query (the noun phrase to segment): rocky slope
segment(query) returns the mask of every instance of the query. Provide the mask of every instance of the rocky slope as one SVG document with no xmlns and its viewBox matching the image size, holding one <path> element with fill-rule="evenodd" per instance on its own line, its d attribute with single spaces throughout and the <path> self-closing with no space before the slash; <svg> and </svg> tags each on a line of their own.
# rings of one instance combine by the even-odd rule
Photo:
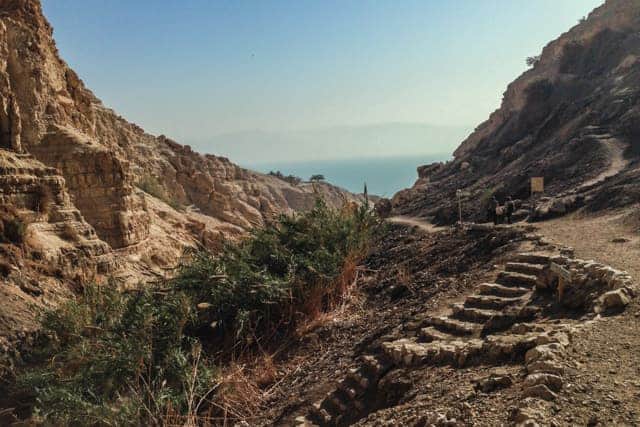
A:
<svg viewBox="0 0 640 427">
<path fill-rule="evenodd" d="M 396 211 L 407 214 L 428 216 L 440 223 L 451 223 L 457 218 L 456 189 L 463 189 L 470 193 L 470 203 L 465 203 L 465 217 L 479 220 L 493 195 L 503 198 L 508 195 L 525 200 L 530 196 L 529 179 L 535 176 L 545 177 L 546 193 L 559 199 L 558 212 L 583 205 L 596 209 L 632 203 L 640 198 L 638 162 L 640 147 L 638 140 L 640 117 L 640 4 L 634 0 L 607 0 L 605 4 L 592 12 L 586 19 L 545 47 L 534 66 L 507 87 L 501 106 L 465 140 L 455 152 L 453 160 L 445 164 L 435 164 L 418 168 L 419 178 L 413 188 L 397 194 L 393 201 Z"/>
<path fill-rule="evenodd" d="M 42 304 L 42 296 L 56 290 L 59 297 L 75 278 L 78 284 L 91 278 L 99 280 L 109 275 L 128 285 L 167 274 L 166 269 L 176 265 L 185 248 L 201 246 L 215 249 L 224 238 L 235 238 L 281 214 L 311 208 L 318 193 L 336 207 L 359 197 L 325 183 L 293 185 L 283 180 L 246 170 L 221 157 L 200 154 L 164 136 L 152 136 L 103 105 L 59 56 L 52 36 L 53 31 L 43 14 L 39 0 L 0 0 L 0 184 L 3 219 L 11 227 L 19 224 L 20 234 L 13 242 L 4 236 L 2 261 L 5 281 L 17 285 L 2 292 L 15 293 L 18 303 L 3 305 L 0 311 L 0 335 L 9 335 L 26 324 L 17 313 L 32 319 L 33 310 L 26 310 L 27 305 Z"/>
</svg>

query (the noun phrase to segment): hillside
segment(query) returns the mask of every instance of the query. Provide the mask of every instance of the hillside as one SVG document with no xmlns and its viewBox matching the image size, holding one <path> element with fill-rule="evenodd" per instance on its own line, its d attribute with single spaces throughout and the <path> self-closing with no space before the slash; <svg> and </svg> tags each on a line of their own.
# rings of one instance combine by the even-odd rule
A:
<svg viewBox="0 0 640 427">
<path fill-rule="evenodd" d="M 627 205 L 638 199 L 640 188 L 638 126 L 640 115 L 640 40 L 637 35 L 640 28 L 640 10 L 635 0 L 609 0 L 577 25 L 544 48 L 539 58 L 533 58 L 535 65 L 507 87 L 501 106 L 465 140 L 455 152 L 453 160 L 445 164 L 434 164 L 419 168 L 417 181 L 413 187 L 396 195 L 394 205 L 397 212 L 417 216 L 429 217 L 439 223 L 452 223 L 457 219 L 456 190 L 463 189 L 471 195 L 464 204 L 464 216 L 473 220 L 482 219 L 492 195 L 502 199 L 509 195 L 522 200 L 530 199 L 530 177 L 545 177 L 545 195 L 555 199 L 542 201 L 547 207 L 539 206 L 539 218 L 553 216 L 583 206 L 593 210 Z"/>
<path fill-rule="evenodd" d="M 164 136 L 152 136 L 103 105 L 59 56 L 52 36 L 53 31 L 43 14 L 39 0 L 0 0 L 0 175 L 4 230 L 19 225 L 20 235 L 2 243 L 3 291 L 14 303 L 4 304 L 0 310 L 3 325 L 0 335 L 17 338 L 16 328 L 29 330 L 30 306 L 50 303 L 73 287 L 110 276 L 126 286 L 168 275 L 167 269 L 176 265 L 185 249 L 201 247 L 217 250 L 224 239 L 235 239 L 283 214 L 312 208 L 318 193 L 334 207 L 360 198 L 326 183 L 291 183 L 244 169 L 221 157 L 200 154 Z"/>
<path fill-rule="evenodd" d="M 501 107 L 462 143 L 451 162 L 422 166 L 416 184 L 373 209 L 352 204 L 362 198 L 325 183 L 291 183 L 281 176 L 264 175 L 241 168 L 225 158 L 201 154 L 166 137 L 150 135 L 104 106 L 60 58 L 38 0 L 0 0 L 0 299 L 0 425 L 349 426 L 509 426 L 638 425 L 640 421 L 640 345 L 638 283 L 640 251 L 640 143 L 640 0 L 610 0 L 545 48 L 532 67 L 508 87 Z M 530 223 L 499 225 L 481 223 L 491 198 L 510 195 L 531 208 Z M 544 176 L 547 194 L 529 198 L 530 177 Z M 456 190 L 465 189 L 464 223 L 457 223 Z"/>
</svg>

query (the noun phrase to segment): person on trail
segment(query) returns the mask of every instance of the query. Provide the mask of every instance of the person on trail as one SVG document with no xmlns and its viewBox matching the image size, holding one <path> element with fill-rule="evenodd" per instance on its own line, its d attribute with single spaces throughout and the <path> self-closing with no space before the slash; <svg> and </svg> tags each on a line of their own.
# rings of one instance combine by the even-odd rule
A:
<svg viewBox="0 0 640 427">
<path fill-rule="evenodd" d="M 494 196 L 491 203 L 491 207 L 493 212 L 493 219 L 494 225 L 498 225 L 500 221 L 499 222 L 501 211 L 501 210 L 499 202 L 495 196 Z"/>
<path fill-rule="evenodd" d="M 489 222 L 493 222 L 495 225 L 496 219 L 496 213 L 495 206 L 493 201 L 490 201 L 488 206 L 487 209 L 487 221 Z"/>
<path fill-rule="evenodd" d="M 515 210 L 515 203 L 510 195 L 507 199 L 506 204 L 506 213 L 505 211 L 507 224 L 511 224 L 512 222 L 512 216 Z"/>
</svg>

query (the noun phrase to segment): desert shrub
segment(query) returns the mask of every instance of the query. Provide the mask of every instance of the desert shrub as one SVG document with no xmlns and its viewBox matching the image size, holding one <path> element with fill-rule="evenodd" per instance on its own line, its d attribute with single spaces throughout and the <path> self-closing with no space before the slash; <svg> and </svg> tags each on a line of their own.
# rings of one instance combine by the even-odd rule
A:
<svg viewBox="0 0 640 427">
<path fill-rule="evenodd" d="M 270 171 L 268 175 L 273 176 L 294 186 L 298 185 L 302 182 L 301 178 L 294 175 L 285 175 L 281 172 L 279 170 L 277 171 Z"/>
<path fill-rule="evenodd" d="M 115 286 L 87 286 L 79 296 L 42 315 L 40 341 L 31 353 L 23 355 L 24 364 L 15 377 L 0 383 L 0 404 L 23 419 L 46 425 L 207 425 L 215 415 L 240 420 L 253 415 L 262 404 L 259 384 L 272 382 L 273 368 L 251 378 L 251 372 L 229 361 L 237 352 L 229 349 L 243 349 L 245 356 L 251 356 L 249 341 L 276 344 L 277 337 L 285 337 L 298 323 L 332 307 L 355 277 L 357 261 L 364 255 L 370 236 L 379 224 L 368 208 L 333 210 L 320 199 L 313 210 L 294 216 L 285 216 L 239 242 L 226 244 L 218 256 L 202 252 L 192 254 L 173 279 L 132 292 L 119 292 Z M 225 362 L 226 368 L 216 369 Z"/>
<path fill-rule="evenodd" d="M 10 394 L 27 414 L 44 423 L 58 425 L 160 425 L 164 414 L 175 412 L 186 413 L 194 408 L 193 402 L 205 396 L 212 383 L 213 371 L 204 364 L 199 362 L 199 347 L 196 341 L 183 335 L 183 328 L 190 314 L 190 304 L 183 295 L 158 293 L 150 290 L 129 294 L 120 293 L 112 286 L 88 286 L 80 297 L 44 314 L 42 320 L 43 334 L 37 353 L 30 354 L 29 369 L 21 370 L 11 388 Z"/>
<path fill-rule="evenodd" d="M 66 240 L 70 242 L 78 242 L 80 239 L 80 235 L 76 228 L 71 224 L 66 222 L 63 226 L 61 233 L 61 237 Z"/>
<path fill-rule="evenodd" d="M 183 266 L 171 285 L 184 292 L 206 309 L 200 313 L 194 324 L 195 329 L 207 328 L 213 324 L 235 347 L 243 340 L 264 339 L 285 334 L 293 329 L 300 320 L 307 319 L 329 309 L 338 300 L 355 273 L 355 264 L 366 250 L 368 240 L 378 222 L 368 207 L 362 206 L 355 210 L 335 210 L 328 207 L 322 200 L 318 200 L 314 208 L 308 212 L 293 216 L 282 216 L 277 223 L 255 231 L 245 240 L 236 244 L 227 244 L 218 256 L 202 252 L 194 254 L 190 261 Z"/>
<path fill-rule="evenodd" d="M 171 195 L 157 178 L 149 175 L 144 175 L 136 184 L 138 188 L 139 188 L 150 195 L 159 199 L 166 203 L 174 209 L 177 210 L 183 210 L 184 206 L 174 197 Z"/>
<path fill-rule="evenodd" d="M 19 218 L 15 217 L 8 217 L 2 219 L 3 230 L 2 228 L 3 234 L 2 232 L 3 241 L 15 244 L 19 244 L 23 243 L 25 237 L 27 225 Z"/>
<path fill-rule="evenodd" d="M 540 62 L 541 56 L 539 55 L 535 56 L 528 57 L 526 58 L 526 62 L 527 66 L 532 67 L 533 67 L 538 64 L 539 60 Z"/>
</svg>

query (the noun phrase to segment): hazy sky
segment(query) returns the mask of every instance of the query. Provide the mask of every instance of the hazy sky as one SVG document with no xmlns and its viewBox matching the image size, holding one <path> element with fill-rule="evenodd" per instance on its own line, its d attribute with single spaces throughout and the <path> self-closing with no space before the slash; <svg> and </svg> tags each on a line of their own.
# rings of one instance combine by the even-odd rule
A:
<svg viewBox="0 0 640 427">
<path fill-rule="evenodd" d="M 245 131 L 276 131 L 397 122 L 472 127 L 480 123 L 497 107 L 507 84 L 525 70 L 525 57 L 538 54 L 544 45 L 572 26 L 603 0 L 321 0 L 259 1 L 227 0 L 43 0 L 44 10 L 55 29 L 54 34 L 62 55 L 106 104 L 154 134 L 164 133 L 184 143 L 204 140 L 217 134 Z"/>
</svg>

